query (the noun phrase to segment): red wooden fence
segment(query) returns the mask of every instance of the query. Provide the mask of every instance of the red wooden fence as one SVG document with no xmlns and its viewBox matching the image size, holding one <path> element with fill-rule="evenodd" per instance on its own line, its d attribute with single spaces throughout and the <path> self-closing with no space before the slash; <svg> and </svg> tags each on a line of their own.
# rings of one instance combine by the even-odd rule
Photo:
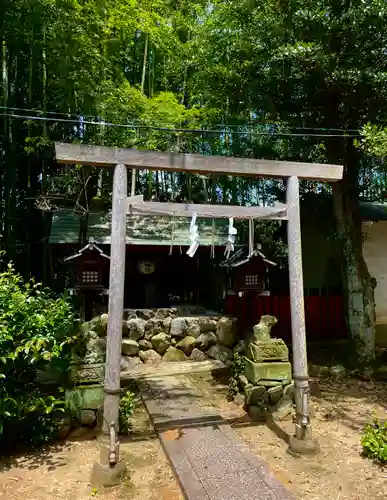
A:
<svg viewBox="0 0 387 500">
<path fill-rule="evenodd" d="M 242 331 L 248 327 L 257 323 L 262 315 L 269 314 L 274 316 L 278 319 L 278 323 L 273 329 L 273 335 L 287 340 L 291 339 L 290 300 L 289 296 L 276 295 L 270 296 L 247 295 L 241 298 L 237 296 L 228 296 L 226 300 L 226 312 L 237 317 Z M 336 339 L 346 337 L 347 331 L 343 311 L 342 296 L 333 295 L 335 296 L 309 296 L 305 297 L 305 319 L 307 335 L 309 339 Z"/>
</svg>

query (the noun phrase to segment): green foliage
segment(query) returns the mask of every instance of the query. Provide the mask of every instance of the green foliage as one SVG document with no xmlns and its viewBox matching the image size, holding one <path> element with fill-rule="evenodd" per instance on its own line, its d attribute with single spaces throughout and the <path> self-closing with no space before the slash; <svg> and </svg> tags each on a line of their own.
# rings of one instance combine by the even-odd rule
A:
<svg viewBox="0 0 387 500">
<path fill-rule="evenodd" d="M 382 421 L 376 418 L 373 423 L 366 426 L 361 441 L 363 448 L 363 454 L 368 457 L 381 464 L 387 464 L 387 421 Z"/>
<path fill-rule="evenodd" d="M 370 154 L 381 157 L 385 157 L 387 153 L 387 128 L 379 126 L 368 123 L 361 129 L 362 137 L 360 141 L 359 139 L 356 143 L 358 147 L 363 149 Z"/>
<path fill-rule="evenodd" d="M 234 396 L 239 393 L 239 375 L 242 375 L 244 372 L 245 364 L 243 356 L 242 357 L 238 352 L 234 353 L 233 362 L 230 368 L 231 370 L 231 375 L 229 380 L 228 399 L 233 401 Z"/>
<path fill-rule="evenodd" d="M 64 298 L 54 298 L 48 290 L 33 282 L 24 282 L 14 269 L 12 264 L 8 264 L 7 270 L 0 274 L 0 442 L 9 440 L 35 443 L 49 440 L 56 430 L 58 414 L 64 411 L 64 403 L 61 390 L 51 389 L 41 382 L 46 374 L 54 374 L 57 382 L 64 382 L 68 363 L 69 347 L 73 340 L 73 314 L 69 302 Z"/>
<path fill-rule="evenodd" d="M 130 432 L 131 426 L 130 420 L 133 414 L 135 408 L 136 400 L 136 395 L 132 391 L 128 390 L 121 399 L 120 403 L 119 414 L 119 425 L 120 433 L 124 434 L 128 434 Z"/>
<path fill-rule="evenodd" d="M 387 43 L 385 2 L 378 0 L 344 2 L 295 0 L 291 2 L 236 0 L 180 0 L 176 2 L 151 0 L 2 0 L 1 88 L 0 104 L 11 109 L 2 116 L 0 136 L 0 189 L 6 202 L 0 211 L 0 227 L 4 229 L 1 243 L 24 276 L 39 276 L 39 281 L 52 285 L 54 280 L 49 253 L 50 214 L 35 209 L 33 198 L 43 198 L 38 206 L 46 210 L 62 203 L 86 216 L 101 200 L 109 207 L 111 203 L 111 172 L 98 169 L 57 168 L 52 158 L 51 146 L 54 141 L 75 142 L 176 152 L 343 164 L 346 179 L 335 192 L 335 207 L 345 207 L 342 218 L 351 223 L 347 239 L 357 261 L 362 251 L 353 244 L 362 240 L 352 222 L 360 185 L 365 188 L 380 170 L 363 152 L 385 156 L 385 128 L 364 127 L 364 138 L 356 144 L 363 151 L 355 150 L 351 134 L 362 128 L 365 122 L 383 124 L 387 122 L 387 59 L 383 48 Z M 269 204 L 278 199 L 283 201 L 284 191 L 281 181 L 216 176 L 205 179 L 212 202 L 248 205 Z M 203 178 L 193 175 L 139 171 L 136 183 L 137 191 L 155 199 L 204 202 Z M 257 223 L 257 235 L 273 260 L 282 258 L 285 253 L 276 223 Z M 331 186 L 310 182 L 301 182 L 301 194 L 310 198 L 311 214 L 318 199 L 331 197 Z M 344 276 L 349 276 L 349 263 L 342 258 Z M 37 116 L 37 120 L 7 116 L 13 114 Z M 40 111 L 30 112 L 12 109 L 21 107 Z M 246 234 L 246 224 L 242 225 L 240 235 Z M 194 127 L 201 132 L 184 132 Z"/>
</svg>

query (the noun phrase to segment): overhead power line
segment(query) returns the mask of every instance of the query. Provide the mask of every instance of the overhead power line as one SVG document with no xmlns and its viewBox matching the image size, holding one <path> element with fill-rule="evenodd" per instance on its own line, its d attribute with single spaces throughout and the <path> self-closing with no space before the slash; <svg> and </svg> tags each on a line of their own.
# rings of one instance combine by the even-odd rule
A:
<svg viewBox="0 0 387 500">
<path fill-rule="evenodd" d="M 96 122 L 87 120 L 84 120 L 81 116 L 77 120 L 65 118 L 57 118 L 40 116 L 22 115 L 11 113 L 2 113 L 2 116 L 21 119 L 30 120 L 52 122 L 70 123 L 78 125 L 88 125 L 123 128 L 135 130 L 149 130 L 173 133 L 220 134 L 224 134 L 226 130 L 212 129 L 204 129 L 174 128 L 145 125 L 126 124 L 101 121 Z M 233 134 L 238 135 L 260 136 L 297 137 L 318 137 L 322 138 L 335 137 L 339 137 L 352 138 L 361 137 L 361 134 L 349 134 L 345 132 L 342 134 L 306 133 L 301 133 L 279 132 L 274 131 L 266 132 L 259 132 L 233 131 Z"/>
<path fill-rule="evenodd" d="M 260 127 L 276 127 L 285 126 L 293 130 L 308 130 L 345 132 L 358 132 L 358 129 L 349 129 L 326 127 L 298 127 L 286 125 L 283 125 L 276 123 L 263 124 L 259 123 L 241 123 L 237 124 L 219 123 L 211 123 L 211 126 L 215 126 L 224 128 L 243 127 L 251 128 Z M 13 111 L 21 111 L 24 113 L 40 113 L 43 115 L 53 115 L 62 116 L 67 118 L 74 117 L 78 120 L 82 120 L 86 118 L 103 121 L 102 116 L 80 113 L 65 113 L 54 111 L 49 111 L 36 108 L 24 108 L 5 106 L 0 106 L 1 109 Z M 165 124 L 175 124 L 175 122 L 164 121 Z M 136 121 L 132 121 L 132 125 L 136 125 Z"/>
</svg>

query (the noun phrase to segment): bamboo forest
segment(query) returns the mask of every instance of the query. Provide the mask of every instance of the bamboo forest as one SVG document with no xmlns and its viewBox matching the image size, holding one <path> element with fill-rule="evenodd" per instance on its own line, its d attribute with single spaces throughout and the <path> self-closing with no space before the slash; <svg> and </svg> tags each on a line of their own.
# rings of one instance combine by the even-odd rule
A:
<svg viewBox="0 0 387 500">
<path fill-rule="evenodd" d="M 387 0 L 0 0 L 0 500 L 130 500 L 244 500 L 386 500 L 387 429 Z"/>
<path fill-rule="evenodd" d="M 347 291 L 347 314 L 353 317 L 353 293 L 362 295 L 362 305 L 351 323 L 352 332 L 374 323 L 372 281 L 362 256 L 360 219 L 357 205 L 358 199 L 384 201 L 386 193 L 383 158 L 385 153 L 384 126 L 387 116 L 386 4 L 382 0 L 345 2 L 329 0 L 283 2 L 242 0 L 213 1 L 109 0 L 3 0 L 0 29 L 1 36 L 0 247 L 25 278 L 33 277 L 54 288 L 59 272 L 48 243 L 52 217 L 59 206 L 85 217 L 95 208 L 111 204 L 111 174 L 91 168 L 58 167 L 53 158 L 53 142 L 58 141 L 176 152 L 344 164 L 344 180 L 332 187 L 305 181 L 302 185 L 302 198 L 313 207 L 317 199 L 325 198 L 333 208 L 332 235 L 341 242 L 342 257 L 340 265 Z M 132 192 L 144 194 L 148 199 L 204 201 L 239 204 L 269 204 L 284 197 L 283 183 L 273 181 L 138 171 L 131 176 Z M 269 224 L 258 230 L 271 241 L 276 228 Z M 273 254 L 284 251 L 274 244 Z"/>
</svg>

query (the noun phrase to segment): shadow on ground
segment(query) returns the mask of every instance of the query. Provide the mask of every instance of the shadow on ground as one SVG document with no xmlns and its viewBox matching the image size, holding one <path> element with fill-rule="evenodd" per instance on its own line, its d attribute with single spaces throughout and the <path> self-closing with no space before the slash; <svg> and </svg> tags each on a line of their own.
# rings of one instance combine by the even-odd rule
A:
<svg viewBox="0 0 387 500">
<path fill-rule="evenodd" d="M 38 448 L 32 451 L 25 448 L 24 449 L 20 448 L 15 452 L 7 456 L 2 456 L 0 462 L 0 473 L 11 469 L 12 468 L 17 467 L 23 469 L 34 470 L 44 466 L 49 470 L 53 470 L 59 467 L 66 465 L 67 463 L 66 459 L 62 456 L 58 456 L 59 452 L 65 452 L 69 445 L 65 443 L 56 443 L 51 445 L 47 445 L 41 448 Z"/>
</svg>

